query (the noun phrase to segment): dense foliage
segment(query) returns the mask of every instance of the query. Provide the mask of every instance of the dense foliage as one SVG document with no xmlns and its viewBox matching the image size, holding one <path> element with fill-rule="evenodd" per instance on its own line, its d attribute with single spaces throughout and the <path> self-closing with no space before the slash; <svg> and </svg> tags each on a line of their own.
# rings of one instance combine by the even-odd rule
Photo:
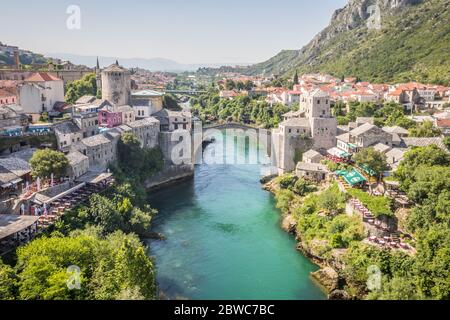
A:
<svg viewBox="0 0 450 320">
<path fill-rule="evenodd" d="M 63 153 L 49 149 L 43 149 L 35 152 L 30 160 L 30 165 L 33 177 L 38 178 L 50 178 L 52 174 L 57 178 L 63 177 L 67 175 L 67 171 L 69 167 L 69 161 Z"/>
<path fill-rule="evenodd" d="M 134 134 L 127 132 L 121 135 L 118 145 L 118 166 L 114 168 L 116 176 L 120 181 L 128 181 L 141 182 L 163 168 L 163 156 L 161 150 L 158 148 L 151 149 L 147 148 L 142 148 L 140 142 Z"/>
<path fill-rule="evenodd" d="M 346 277 L 354 287 L 361 292 L 367 293 L 366 282 L 368 278 L 367 268 L 372 265 L 376 265 L 381 271 L 383 276 L 381 289 L 370 292 L 367 298 L 372 299 L 450 299 L 450 291 L 450 179 L 450 154 L 433 145 L 414 149 L 407 152 L 395 175 L 399 180 L 401 187 L 415 204 L 407 218 L 406 227 L 417 239 L 415 246 L 417 253 L 413 255 L 408 255 L 397 252 L 386 251 L 359 243 L 353 245 L 344 257 L 344 261 L 347 266 L 345 270 Z"/>
<path fill-rule="evenodd" d="M 80 80 L 76 80 L 67 84 L 65 92 L 66 92 L 65 98 L 66 102 L 72 104 L 76 102 L 80 98 L 85 95 L 97 96 L 101 95 L 99 93 L 100 88 L 97 88 L 97 82 L 95 73 L 90 73 L 83 76 Z"/>
<path fill-rule="evenodd" d="M 387 159 L 385 154 L 381 152 L 376 150 L 372 147 L 370 148 L 365 148 L 360 151 L 353 156 L 354 160 L 358 166 L 364 165 L 368 167 L 373 170 L 378 176 L 388 169 Z"/>
<path fill-rule="evenodd" d="M 439 129 L 434 126 L 433 122 L 429 121 L 424 121 L 423 123 L 409 129 L 409 135 L 412 137 L 436 137 L 441 135 L 442 133 Z"/>
<path fill-rule="evenodd" d="M 28 300 L 46 300 L 117 299 L 125 297 L 136 299 L 154 299 L 156 292 L 155 277 L 153 263 L 148 257 L 142 245 L 136 236 L 116 232 L 104 237 L 100 236 L 96 229 L 90 229 L 83 231 L 76 231 L 67 237 L 61 237 L 57 233 L 51 236 L 38 239 L 17 250 L 17 263 L 13 273 L 11 269 L 5 269 L 3 278 L 8 279 L 2 289 L 5 298 L 12 298 L 11 293 L 17 292 L 17 298 Z M 133 295 L 128 291 L 132 289 Z"/>
<path fill-rule="evenodd" d="M 294 210 L 294 216 L 297 222 L 297 233 L 300 237 L 303 245 L 311 251 L 315 256 L 326 258 L 332 249 L 337 248 L 346 248 L 354 241 L 361 240 L 364 236 L 364 229 L 361 220 L 356 216 L 349 216 L 344 213 L 346 196 L 341 192 L 335 183 L 332 186 L 316 194 L 311 194 L 304 199 L 299 207 Z"/>
<path fill-rule="evenodd" d="M 297 223 L 297 233 L 304 249 L 317 258 L 334 263 L 341 263 L 346 267 L 338 269 L 346 281 L 345 291 L 362 298 L 389 300 L 428 299 L 450 299 L 450 154 L 433 145 L 425 147 L 413 149 L 407 152 L 394 177 L 399 180 L 401 188 L 405 191 L 414 204 L 406 218 L 405 226 L 415 239 L 405 240 L 415 247 L 415 252 L 384 249 L 360 241 L 366 236 L 360 217 L 342 215 L 345 198 L 335 185 L 318 193 L 314 193 L 302 198 L 292 191 L 296 181 L 290 174 L 277 179 L 281 189 L 276 194 L 277 205 L 284 213 L 292 213 Z M 351 197 L 358 198 L 375 216 L 394 215 L 389 198 L 374 196 L 357 189 L 349 189 L 348 193 Z M 373 270 L 380 270 L 379 287 L 368 287 L 368 283 L 372 283 Z M 333 249 L 346 249 L 339 252 L 338 257 Z"/>
<path fill-rule="evenodd" d="M 282 104 L 278 104 L 271 105 L 262 98 L 251 98 L 247 96 L 238 96 L 232 100 L 226 99 L 221 99 L 215 91 L 211 90 L 206 94 L 191 99 L 192 109 L 195 115 L 199 116 L 204 122 L 239 122 L 248 123 L 267 128 L 276 127 L 282 120 L 282 115 L 291 110 Z"/>
<path fill-rule="evenodd" d="M 370 210 L 373 215 L 377 217 L 383 216 L 393 216 L 393 212 L 391 208 L 392 204 L 391 200 L 389 198 L 382 196 L 373 196 L 361 190 L 357 189 L 348 189 L 348 194 L 354 198 L 358 199 L 365 206 Z"/>
<path fill-rule="evenodd" d="M 163 108 L 175 111 L 180 111 L 181 109 L 175 96 L 171 94 L 164 94 L 162 100 L 163 98 Z"/>
<path fill-rule="evenodd" d="M 345 103 L 338 101 L 333 107 L 332 111 L 337 120 L 339 125 L 346 125 L 350 122 L 354 122 L 359 117 L 374 117 L 376 126 L 399 126 L 408 129 L 415 127 L 417 124 L 406 116 L 405 108 L 399 104 L 391 102 L 384 103 L 381 107 L 374 103 L 366 102 L 350 101 L 348 104 L 348 111 Z"/>
</svg>

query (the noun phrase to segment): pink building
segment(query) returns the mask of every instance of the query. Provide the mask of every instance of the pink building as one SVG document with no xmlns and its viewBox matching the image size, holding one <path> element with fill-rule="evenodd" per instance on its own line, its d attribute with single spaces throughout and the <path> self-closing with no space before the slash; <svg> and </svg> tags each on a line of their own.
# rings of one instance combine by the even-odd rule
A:
<svg viewBox="0 0 450 320">
<path fill-rule="evenodd" d="M 122 112 L 115 111 L 112 107 L 110 107 L 106 106 L 100 110 L 98 114 L 98 118 L 99 126 L 102 127 L 111 128 L 122 125 Z"/>
</svg>

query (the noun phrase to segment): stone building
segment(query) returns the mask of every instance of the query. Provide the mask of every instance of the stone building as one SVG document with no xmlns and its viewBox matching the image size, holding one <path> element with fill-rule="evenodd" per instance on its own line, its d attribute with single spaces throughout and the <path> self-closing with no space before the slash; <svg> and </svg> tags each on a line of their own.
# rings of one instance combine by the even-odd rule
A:
<svg viewBox="0 0 450 320">
<path fill-rule="evenodd" d="M 349 132 L 349 138 L 351 143 L 355 145 L 360 149 L 369 147 L 374 145 L 380 143 L 384 144 L 388 146 L 392 146 L 393 135 L 384 131 L 380 128 L 375 125 L 368 123 L 366 123 L 361 126 Z"/>
<path fill-rule="evenodd" d="M 69 151 L 72 145 L 79 142 L 83 139 L 83 133 L 77 125 L 71 121 L 66 122 L 55 125 L 54 130 L 56 136 L 58 149 L 64 152 Z"/>
<path fill-rule="evenodd" d="M 106 68 L 101 72 L 102 86 L 102 99 L 107 100 L 115 106 L 121 106 L 130 104 L 131 91 L 131 73 L 126 69 L 120 66 L 116 63 Z"/>
<path fill-rule="evenodd" d="M 318 163 L 309 163 L 299 162 L 296 167 L 296 175 L 300 178 L 302 178 L 319 182 L 327 179 L 329 174 L 329 170 L 328 169 L 325 165 Z"/>
<path fill-rule="evenodd" d="M 151 148 L 156 147 L 159 143 L 160 123 L 156 118 L 151 117 L 132 122 L 127 125 L 131 128 L 131 132 L 140 140 L 142 147 Z"/>
<path fill-rule="evenodd" d="M 136 118 L 139 119 L 149 117 L 163 109 L 163 94 L 159 92 L 151 90 L 140 90 L 142 91 L 133 92 L 131 95 L 131 104 L 134 110 Z"/>
<path fill-rule="evenodd" d="M 88 138 L 82 139 L 80 143 L 76 145 L 75 149 L 82 153 L 84 155 L 88 157 L 90 170 L 96 170 L 103 171 L 107 169 L 109 165 L 114 163 L 117 159 L 116 147 L 114 146 L 112 141 L 103 134 L 99 134 Z"/>
<path fill-rule="evenodd" d="M 162 110 L 154 114 L 153 116 L 160 121 L 161 129 L 162 132 L 166 131 L 185 130 L 192 131 L 192 114 L 189 112 L 184 110 L 182 111 L 174 111 L 166 109 L 162 109 Z"/>
<path fill-rule="evenodd" d="M 23 107 L 16 105 L 4 105 L 0 107 L 0 132 L 7 132 L 11 130 L 17 130 L 22 131 L 23 127 L 28 124 L 28 120 L 23 111 Z"/>
<path fill-rule="evenodd" d="M 336 119 L 331 116 L 331 101 L 329 96 L 320 90 L 315 90 L 301 96 L 300 101 L 300 112 L 290 113 L 284 117 L 287 119 L 280 124 L 278 129 L 273 130 L 272 135 L 272 165 L 277 168 L 278 173 L 282 173 L 295 170 L 296 153 L 304 152 L 310 149 L 324 151 L 334 146 L 336 142 L 337 126 Z"/>
<path fill-rule="evenodd" d="M 121 114 L 122 120 L 122 124 L 128 124 L 135 121 L 136 119 L 135 113 L 133 108 L 131 106 L 125 105 L 123 106 L 121 106 L 117 107 L 117 111 Z"/>
<path fill-rule="evenodd" d="M 324 158 L 320 153 L 314 150 L 310 150 L 306 152 L 305 152 L 302 157 L 302 162 L 305 163 L 320 163 Z"/>
<path fill-rule="evenodd" d="M 72 179 L 76 179 L 82 176 L 88 172 L 89 168 L 89 159 L 87 156 L 76 150 L 74 150 L 67 154 L 66 156 L 69 162 L 69 177 Z"/>
<path fill-rule="evenodd" d="M 98 134 L 98 117 L 97 113 L 81 113 L 79 114 L 74 114 L 72 118 L 72 120 L 77 126 L 80 130 L 82 135 L 82 138 L 87 138 L 95 135 Z"/>
</svg>

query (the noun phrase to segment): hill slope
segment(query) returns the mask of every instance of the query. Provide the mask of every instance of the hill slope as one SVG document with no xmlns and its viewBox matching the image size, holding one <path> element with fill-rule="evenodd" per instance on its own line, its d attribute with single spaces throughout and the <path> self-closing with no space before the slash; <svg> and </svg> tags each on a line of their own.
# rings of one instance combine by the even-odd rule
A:
<svg viewBox="0 0 450 320">
<path fill-rule="evenodd" d="M 330 25 L 317 35 L 310 43 L 300 50 L 283 51 L 268 61 L 240 70 L 248 74 L 274 73 L 288 76 L 293 74 L 295 69 L 301 72 L 323 72 L 332 74 L 336 76 L 357 76 L 367 81 L 386 82 L 415 80 L 429 82 L 450 84 L 450 0 L 351 0 L 344 8 L 336 11 L 333 16 Z M 367 8 L 374 3 L 378 3 L 381 9 L 381 29 L 369 29 L 366 24 L 371 18 Z"/>
</svg>

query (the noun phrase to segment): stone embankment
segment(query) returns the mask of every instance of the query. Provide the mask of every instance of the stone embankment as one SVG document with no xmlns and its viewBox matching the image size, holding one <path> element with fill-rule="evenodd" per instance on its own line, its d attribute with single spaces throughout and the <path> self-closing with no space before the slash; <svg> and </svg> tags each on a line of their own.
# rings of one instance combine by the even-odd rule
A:
<svg viewBox="0 0 450 320">
<path fill-rule="evenodd" d="M 194 165 L 176 165 L 178 166 L 172 165 L 174 166 L 168 166 L 150 178 L 145 182 L 145 186 L 147 190 L 153 190 L 162 188 L 169 185 L 180 181 L 189 179 L 193 178 L 194 174 Z"/>
</svg>

